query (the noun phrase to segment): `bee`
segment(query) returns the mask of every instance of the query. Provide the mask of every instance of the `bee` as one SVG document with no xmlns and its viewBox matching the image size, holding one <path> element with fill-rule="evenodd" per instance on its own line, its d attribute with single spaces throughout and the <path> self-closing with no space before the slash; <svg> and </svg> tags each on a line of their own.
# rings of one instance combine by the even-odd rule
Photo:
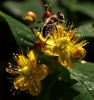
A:
<svg viewBox="0 0 94 100">
<path fill-rule="evenodd" d="M 44 38 L 49 34 L 50 34 L 56 29 L 57 31 L 56 25 L 60 23 L 64 23 L 64 19 L 63 21 L 64 17 L 63 13 L 59 12 L 57 12 L 57 13 L 53 15 L 48 18 L 47 19 L 44 23 L 44 25 L 42 27 L 42 34 Z"/>
</svg>

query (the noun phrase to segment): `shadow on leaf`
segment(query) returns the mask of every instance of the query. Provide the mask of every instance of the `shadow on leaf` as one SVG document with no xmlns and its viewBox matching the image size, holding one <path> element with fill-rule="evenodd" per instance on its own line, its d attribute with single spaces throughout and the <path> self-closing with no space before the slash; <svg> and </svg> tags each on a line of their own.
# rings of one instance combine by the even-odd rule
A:
<svg viewBox="0 0 94 100">
<path fill-rule="evenodd" d="M 49 96 L 50 100 L 73 100 L 73 97 L 78 96 L 80 93 L 74 89 L 73 88 L 72 86 L 76 84 L 78 82 L 76 80 L 72 79 L 68 82 L 66 82 L 62 80 L 58 81 L 60 80 L 57 80 L 52 89 Z"/>
</svg>

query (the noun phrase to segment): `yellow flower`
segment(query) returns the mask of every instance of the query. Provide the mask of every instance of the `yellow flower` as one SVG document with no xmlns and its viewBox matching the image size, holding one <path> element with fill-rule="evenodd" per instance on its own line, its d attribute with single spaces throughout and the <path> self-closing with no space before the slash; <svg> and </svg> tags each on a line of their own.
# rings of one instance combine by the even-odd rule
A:
<svg viewBox="0 0 94 100">
<path fill-rule="evenodd" d="M 14 59 L 16 60 L 17 64 L 17 66 L 13 65 L 10 63 L 9 62 L 9 67 L 7 68 L 6 69 L 7 72 L 14 75 L 17 75 L 17 77 L 13 80 L 14 88 L 21 91 L 25 91 L 25 90 L 29 92 L 30 94 L 34 96 L 38 95 L 41 91 L 42 86 L 41 84 L 41 80 L 42 80 L 46 77 L 48 73 L 48 69 L 46 65 L 42 64 L 38 64 L 40 63 L 38 62 L 34 51 L 32 50 L 27 53 L 27 57 L 25 57 L 23 53 L 18 54 L 14 54 Z"/>
<path fill-rule="evenodd" d="M 80 37 L 76 37 L 75 35 L 76 29 L 72 29 L 73 27 L 73 25 L 69 25 L 67 28 L 65 24 L 61 24 L 63 25 L 59 25 L 55 26 L 57 27 L 57 30 L 54 30 L 52 33 L 48 34 L 49 35 L 45 38 L 44 39 L 41 32 L 39 32 L 38 31 L 37 36 L 42 42 L 46 43 L 45 44 L 41 50 L 46 54 L 50 56 L 58 56 L 58 59 L 60 62 L 64 67 L 68 67 L 72 68 L 76 65 L 74 65 L 74 60 L 80 60 L 85 57 L 86 51 L 83 47 L 84 46 L 88 43 L 87 42 L 86 40 L 82 40 L 82 38 Z M 76 50 L 77 48 L 78 50 L 78 51 Z M 78 52 L 79 50 L 79 54 Z"/>
</svg>

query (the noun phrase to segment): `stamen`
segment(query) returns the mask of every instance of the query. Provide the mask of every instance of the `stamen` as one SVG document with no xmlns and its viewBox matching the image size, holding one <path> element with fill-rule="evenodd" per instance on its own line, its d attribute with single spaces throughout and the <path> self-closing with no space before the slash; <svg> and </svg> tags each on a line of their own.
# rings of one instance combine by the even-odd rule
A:
<svg viewBox="0 0 94 100">
<path fill-rule="evenodd" d="M 18 90 L 15 90 L 13 93 L 14 96 Z"/>
<path fill-rule="evenodd" d="M 11 91 L 13 91 L 15 88 L 12 86 L 10 90 Z"/>
<path fill-rule="evenodd" d="M 20 90 L 16 93 L 19 94 L 21 91 Z"/>
<path fill-rule="evenodd" d="M 28 91 L 27 89 L 25 93 L 28 93 Z"/>
<path fill-rule="evenodd" d="M 8 79 L 12 79 L 13 80 L 15 78 L 6 78 Z"/>
</svg>

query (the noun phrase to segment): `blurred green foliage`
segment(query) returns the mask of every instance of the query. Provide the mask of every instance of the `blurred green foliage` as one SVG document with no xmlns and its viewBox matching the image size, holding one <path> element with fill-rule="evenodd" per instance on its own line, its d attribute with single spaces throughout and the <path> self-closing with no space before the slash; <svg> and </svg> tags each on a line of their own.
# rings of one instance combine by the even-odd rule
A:
<svg viewBox="0 0 94 100">
<path fill-rule="evenodd" d="M 94 1 L 92 0 L 2 0 L 0 4 L 0 10 L 2 11 L 0 14 L 3 17 L 0 17 L 0 100 L 4 100 L 8 99 L 13 100 L 19 99 L 17 100 L 35 100 L 36 98 L 30 95 L 23 92 L 22 92 L 18 95 L 14 95 L 13 97 L 12 93 L 8 90 L 10 89 L 12 84 L 9 83 L 10 80 L 8 80 L 5 78 L 10 77 L 12 77 L 5 72 L 5 67 L 7 67 L 7 62 L 12 60 L 12 53 L 17 52 L 18 52 L 19 48 L 24 49 L 28 46 L 31 48 L 33 47 L 33 44 L 35 40 L 34 37 L 26 23 L 24 22 L 23 17 L 24 16 L 26 12 L 31 11 L 35 12 L 37 15 L 37 21 L 41 20 L 42 16 L 46 9 L 44 6 L 46 4 L 51 4 L 50 11 L 54 14 L 59 11 L 60 12 L 64 13 L 65 18 L 64 19 L 71 23 L 73 22 L 74 26 L 77 27 L 77 35 L 82 34 L 87 41 L 89 41 L 89 44 L 85 46 L 87 53 L 85 60 L 93 63 L 83 64 L 76 64 L 76 68 L 72 70 L 70 68 L 69 70 L 71 73 L 71 77 L 74 79 L 67 82 L 60 80 L 56 80 L 55 77 L 50 85 L 50 81 L 54 74 L 50 76 L 48 76 L 48 79 L 43 81 L 44 86 L 46 82 L 46 86 L 48 81 L 49 85 L 46 89 L 42 90 L 43 92 L 37 98 L 37 100 L 44 100 L 43 98 L 47 97 L 48 93 L 49 94 L 51 87 L 52 89 L 50 94 L 49 96 L 51 100 L 93 100 L 94 98 L 94 82 L 92 78 L 93 77 L 94 78 L 94 52 L 94 45 L 93 47 L 94 39 Z M 57 89 L 58 83 L 62 84 L 67 88 L 63 88 L 61 84 Z M 59 72 L 55 73 L 56 77 L 57 77 Z M 55 86 L 54 84 L 53 89 L 52 86 L 55 81 L 56 81 Z M 77 80 L 79 84 L 76 84 L 75 80 Z M 47 89 L 46 95 L 44 91 L 45 90 L 46 91 Z M 59 96 L 55 94 L 59 93 Z M 10 18 L 12 17 L 16 19 L 14 19 Z M 64 73 L 68 72 L 64 70 L 65 71 Z M 81 69 L 79 67 L 80 65 Z M 69 78 L 69 77 L 70 76 L 66 77 Z M 61 74 L 63 77 L 62 73 Z"/>
</svg>

